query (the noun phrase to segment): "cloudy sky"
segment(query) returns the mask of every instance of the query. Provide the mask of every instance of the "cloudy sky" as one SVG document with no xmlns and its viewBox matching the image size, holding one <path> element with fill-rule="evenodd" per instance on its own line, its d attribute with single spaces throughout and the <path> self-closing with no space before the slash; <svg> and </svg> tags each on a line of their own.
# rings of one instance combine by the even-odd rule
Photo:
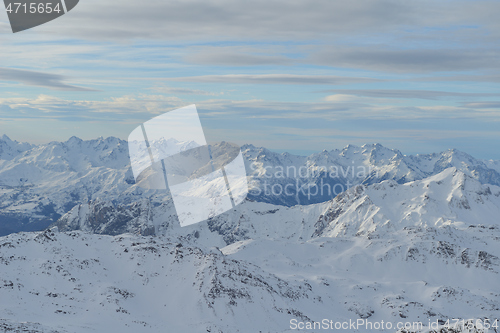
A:
<svg viewBox="0 0 500 333">
<path fill-rule="evenodd" d="M 253 1 L 217 0 L 135 1 L 81 0 L 77 7 L 62 17 L 39 27 L 13 34 L 5 11 L 0 12 L 0 133 L 19 141 L 42 142 L 66 140 L 73 135 L 86 139 L 111 136 L 125 138 L 139 124 L 166 111 L 192 104 L 197 105 L 208 138 L 264 146 L 276 150 L 303 154 L 348 145 L 378 142 L 407 154 L 436 152 L 451 148 L 463 150 L 478 158 L 500 159 L 500 5 L 500 1 L 405 1 L 261 0 Z"/>
</svg>

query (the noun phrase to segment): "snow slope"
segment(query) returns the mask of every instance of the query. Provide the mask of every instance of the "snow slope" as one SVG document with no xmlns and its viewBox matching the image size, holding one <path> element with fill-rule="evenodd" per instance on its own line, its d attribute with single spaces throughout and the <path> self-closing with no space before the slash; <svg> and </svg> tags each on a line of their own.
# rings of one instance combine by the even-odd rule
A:
<svg viewBox="0 0 500 333">
<path fill-rule="evenodd" d="M 339 322 L 359 319 L 394 323 L 439 321 L 443 323 L 450 318 L 500 318 L 498 275 L 500 271 L 500 222 L 496 217 L 500 208 L 500 188 L 482 184 L 451 167 L 437 175 L 424 180 L 401 185 L 391 181 L 353 188 L 331 202 L 306 206 L 286 207 L 247 201 L 239 212 L 233 211 L 215 220 L 182 229 L 175 226 L 175 221 L 164 221 L 164 216 L 170 216 L 168 205 L 138 210 L 136 206 L 129 207 L 136 222 L 127 224 L 128 231 L 143 230 L 140 221 L 145 216 L 158 233 L 156 237 L 130 235 L 105 236 L 78 231 L 25 233 L 0 238 L 0 263 L 3 267 L 0 291 L 1 321 L 16 329 L 23 325 L 44 332 L 132 331 L 149 332 L 169 331 L 178 332 L 292 332 L 290 321 L 312 322 L 327 319 Z M 79 228 L 89 232 L 103 231 L 95 217 L 107 213 L 101 222 L 113 221 L 115 214 L 126 215 L 126 207 L 115 212 L 109 207 L 96 205 L 93 211 L 83 207 L 67 215 L 69 224 L 59 223 L 60 228 Z M 439 219 L 435 206 L 443 208 L 446 218 Z M 420 214 L 418 219 L 406 217 L 413 212 Z M 409 198 L 414 198 L 413 204 L 401 205 Z M 367 332 L 361 329 L 349 332 Z"/>
<path fill-rule="evenodd" d="M 86 235 L 78 232 L 58 233 L 47 231 L 40 233 L 22 233 L 1 238 L 1 250 L 0 265 L 4 271 L 0 285 L 0 310 L 2 321 L 8 323 L 16 330 L 23 325 L 38 327 L 41 332 L 169 332 L 277 332 L 286 326 L 291 315 L 307 318 L 307 313 L 324 312 L 325 304 L 306 282 L 281 279 L 251 264 L 226 257 L 217 248 L 201 249 L 150 237 Z"/>
</svg>

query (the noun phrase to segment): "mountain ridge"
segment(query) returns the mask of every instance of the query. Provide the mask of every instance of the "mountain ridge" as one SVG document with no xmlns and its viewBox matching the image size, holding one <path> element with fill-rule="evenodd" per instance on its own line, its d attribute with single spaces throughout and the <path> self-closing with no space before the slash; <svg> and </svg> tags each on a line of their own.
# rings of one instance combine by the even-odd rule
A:
<svg viewBox="0 0 500 333">
<path fill-rule="evenodd" d="M 399 185 L 393 179 L 370 185 L 358 185 L 342 193 L 335 198 L 323 203 L 289 207 L 247 200 L 236 208 L 191 228 L 181 228 L 178 223 L 174 206 L 171 201 L 156 205 L 146 200 L 126 206 L 97 201 L 77 205 L 54 224 L 61 231 L 83 230 L 92 233 L 115 235 L 125 232 L 142 235 L 168 235 L 194 240 L 199 243 L 204 239 L 215 243 L 229 245 L 234 242 L 257 238 L 290 239 L 298 241 L 306 241 L 319 237 L 360 236 L 379 237 L 380 233 L 402 229 L 406 227 L 419 228 L 451 226 L 460 229 L 480 224 L 500 227 L 500 223 L 497 218 L 500 214 L 500 187 L 492 185 L 484 185 L 475 179 L 452 167 L 435 176 Z"/>
<path fill-rule="evenodd" d="M 0 235 L 21 231 L 41 230 L 81 203 L 103 199 L 115 204 L 129 204 L 147 199 L 158 205 L 170 200 L 168 193 L 136 187 L 131 170 L 126 141 L 113 137 L 84 140 L 73 137 L 64 142 L 52 142 L 41 145 L 26 144 L 13 141 L 4 135 L 0 141 L 0 219 L 5 222 L 0 228 Z M 428 177 L 452 166 L 479 180 L 483 184 L 500 185 L 500 174 L 496 170 L 497 164 L 493 161 L 483 162 L 456 150 L 449 150 L 442 153 L 406 156 L 397 150 L 387 148 L 379 144 L 367 144 L 360 147 L 349 145 L 341 149 L 320 152 L 309 156 L 300 156 L 287 153 L 277 153 L 250 145 L 242 146 L 250 187 L 249 200 L 289 206 L 326 202 L 354 185 L 379 183 L 387 179 L 392 179 L 399 183 L 403 183 Z M 214 157 L 223 152 L 228 143 L 216 143 L 212 148 Z M 284 195 L 286 189 L 291 195 Z"/>
</svg>

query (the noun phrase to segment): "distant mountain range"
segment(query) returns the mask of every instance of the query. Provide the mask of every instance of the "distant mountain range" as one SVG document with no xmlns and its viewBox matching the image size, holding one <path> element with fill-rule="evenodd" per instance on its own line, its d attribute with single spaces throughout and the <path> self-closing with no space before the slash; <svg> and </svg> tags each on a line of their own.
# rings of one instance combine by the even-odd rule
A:
<svg viewBox="0 0 500 333">
<path fill-rule="evenodd" d="M 284 189 L 287 184 L 295 184 L 299 181 L 299 189 L 295 195 L 275 195 L 270 188 L 269 195 L 249 196 L 253 199 L 260 201 L 291 206 L 297 204 L 307 204 L 327 201 L 344 190 L 355 185 L 362 184 L 368 185 L 378 183 L 384 180 L 393 180 L 401 184 L 438 174 L 448 168 L 453 167 L 467 175 L 476 179 L 484 184 L 500 185 L 500 170 L 498 161 L 486 161 L 478 160 L 467 154 L 455 149 L 451 149 L 440 153 L 417 155 L 404 155 L 397 150 L 386 148 L 379 144 L 367 144 L 360 147 L 351 145 L 339 150 L 324 151 L 307 157 L 295 156 L 287 153 L 279 154 L 270 151 L 264 148 L 257 148 L 251 145 L 243 146 L 245 157 L 253 166 L 249 171 L 256 187 L 264 188 L 264 184 L 268 182 L 268 189 L 277 182 L 281 184 Z M 324 195 L 308 195 L 315 192 L 315 186 L 319 189 L 324 188 Z M 296 186 L 290 186 L 289 189 L 292 193 Z M 309 191 L 303 190 L 312 186 L 314 190 Z M 328 187 L 332 189 L 331 194 L 327 193 Z M 285 177 L 280 177 L 283 168 Z"/>
<path fill-rule="evenodd" d="M 146 190 L 136 185 L 130 167 L 127 142 L 113 137 L 84 141 L 74 136 L 65 142 L 52 142 L 47 144 L 35 145 L 13 141 L 4 135 L 0 140 L 0 225 L 0 235 L 6 235 L 12 232 L 42 230 L 76 206 L 85 203 L 97 201 L 115 205 L 126 205 L 139 202 L 146 199 L 154 205 L 164 204 L 170 200 L 168 194 L 162 191 Z M 305 157 L 285 153 L 281 154 L 262 148 L 246 145 L 242 147 L 251 188 L 249 200 L 289 206 L 326 202 L 353 186 L 361 184 L 368 185 L 378 183 L 384 180 L 393 180 L 401 184 L 438 174 L 449 167 L 453 167 L 483 184 L 500 185 L 500 161 L 480 161 L 465 153 L 455 150 L 426 155 L 406 156 L 396 150 L 385 148 L 377 143 L 359 147 L 350 145 L 340 150 L 325 151 Z M 223 142 L 214 145 L 212 148 L 216 166 L 218 152 L 224 151 L 228 143 Z"/>
</svg>

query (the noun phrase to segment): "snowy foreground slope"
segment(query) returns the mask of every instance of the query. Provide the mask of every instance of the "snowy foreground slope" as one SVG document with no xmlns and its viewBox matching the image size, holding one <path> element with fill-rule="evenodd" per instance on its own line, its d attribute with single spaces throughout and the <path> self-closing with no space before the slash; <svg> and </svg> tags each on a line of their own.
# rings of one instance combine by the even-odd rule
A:
<svg viewBox="0 0 500 333">
<path fill-rule="evenodd" d="M 74 137 L 65 142 L 55 142 L 39 145 L 20 143 L 5 136 L 0 138 L 0 228 L 0 235 L 6 235 L 13 232 L 42 230 L 79 204 L 95 200 L 104 201 L 114 205 L 125 205 L 146 200 L 156 206 L 170 202 L 168 195 L 162 191 L 144 190 L 136 185 L 130 167 L 127 142 L 113 137 L 85 141 Z M 397 150 L 384 147 L 378 144 L 368 144 L 360 147 L 350 145 L 342 149 L 325 151 L 305 157 L 286 153 L 280 154 L 250 145 L 243 146 L 242 150 L 247 168 L 247 172 L 252 189 L 248 198 L 256 201 L 288 206 L 326 202 L 350 187 L 360 184 L 370 185 L 386 180 L 393 180 L 400 184 L 433 176 L 450 167 L 454 167 L 483 184 L 500 185 L 500 161 L 482 161 L 457 150 L 450 150 L 434 154 L 407 156 Z M 230 144 L 223 142 L 212 146 L 214 157 Z M 325 188 L 318 194 L 313 194 L 317 188 Z M 286 189 L 291 194 L 285 195 L 282 190 Z"/>
<path fill-rule="evenodd" d="M 229 258 L 216 249 L 200 249 L 149 237 L 86 235 L 78 232 L 54 234 L 48 231 L 37 234 L 20 234 L 7 236 L 1 239 L 2 255 L 1 318 L 0 322 L 12 327 L 21 326 L 20 322 L 27 322 L 34 327 L 40 326 L 39 332 L 61 331 L 66 332 L 253 332 L 267 327 L 270 332 L 286 327 L 290 312 L 303 317 L 302 311 L 323 311 L 320 297 L 314 293 L 311 286 L 302 281 L 287 281 L 270 274 L 251 264 Z"/>
<path fill-rule="evenodd" d="M 377 184 L 356 186 L 328 202 L 306 206 L 287 207 L 248 201 L 232 211 L 206 222 L 184 228 L 178 227 L 173 209 L 168 202 L 156 205 L 146 201 L 125 205 L 114 205 L 99 201 L 78 205 L 60 219 L 52 230 L 40 233 L 19 233 L 0 238 L 0 327 L 19 332 L 23 326 L 34 332 L 266 332 L 293 332 L 293 323 L 366 321 L 392 323 L 392 327 L 381 331 L 396 332 L 398 323 L 444 323 L 449 319 L 500 319 L 500 187 L 485 184 L 453 167 L 427 178 L 402 184 L 389 180 Z M 360 327 L 345 332 L 376 331 Z"/>
</svg>

